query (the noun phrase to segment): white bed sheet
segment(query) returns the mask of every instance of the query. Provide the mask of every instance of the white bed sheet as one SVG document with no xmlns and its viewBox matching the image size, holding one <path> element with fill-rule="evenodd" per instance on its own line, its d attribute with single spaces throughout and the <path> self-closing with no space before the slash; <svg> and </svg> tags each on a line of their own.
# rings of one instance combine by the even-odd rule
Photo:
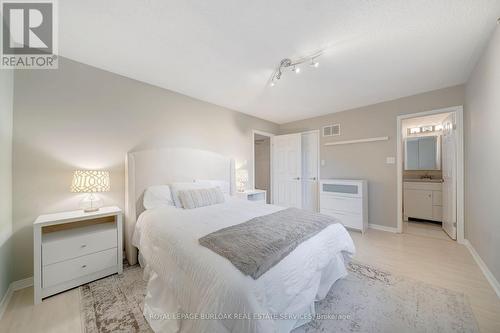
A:
<svg viewBox="0 0 500 333">
<path fill-rule="evenodd" d="M 313 237 L 299 245 L 296 249 L 257 280 L 243 274 L 225 258 L 200 245 L 198 238 L 225 227 L 245 222 L 255 217 L 272 213 L 284 208 L 231 198 L 222 204 L 188 210 L 169 207 L 163 207 L 145 211 L 139 217 L 133 239 L 134 246 L 139 248 L 148 281 L 144 313 L 154 332 L 287 332 L 309 321 L 314 313 L 314 301 L 324 298 L 335 281 L 347 275 L 345 260 L 351 257 L 355 250 L 351 237 L 341 224 L 331 225 Z M 205 317 L 219 318 L 215 320 L 200 319 Z M 175 313 L 184 313 L 180 317 Z"/>
</svg>

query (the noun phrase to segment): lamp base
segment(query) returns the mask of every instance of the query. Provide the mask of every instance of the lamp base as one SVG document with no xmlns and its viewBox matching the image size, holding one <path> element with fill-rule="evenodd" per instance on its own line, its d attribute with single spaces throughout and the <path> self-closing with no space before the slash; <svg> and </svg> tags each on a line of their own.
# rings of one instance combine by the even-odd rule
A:
<svg viewBox="0 0 500 333">
<path fill-rule="evenodd" d="M 102 200 L 94 193 L 89 193 L 80 203 L 80 208 L 81 210 L 82 208 L 85 213 L 94 212 L 98 211 L 101 206 L 102 208 Z"/>
</svg>

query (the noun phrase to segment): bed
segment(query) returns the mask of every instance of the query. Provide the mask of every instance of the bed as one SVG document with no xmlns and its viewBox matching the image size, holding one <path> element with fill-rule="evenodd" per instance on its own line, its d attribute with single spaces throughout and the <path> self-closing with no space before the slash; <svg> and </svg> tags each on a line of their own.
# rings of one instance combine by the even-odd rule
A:
<svg viewBox="0 0 500 333">
<path fill-rule="evenodd" d="M 188 149 L 163 149 L 129 153 L 127 157 L 126 244 L 127 259 L 132 265 L 138 261 L 137 248 L 148 284 L 143 313 L 155 332 L 287 332 L 313 319 L 314 314 L 314 301 L 324 298 L 334 282 L 347 275 L 346 262 L 354 254 L 354 245 L 345 228 L 339 224 L 330 225 L 314 236 L 300 244 L 288 255 L 257 279 L 244 274 L 233 266 L 230 261 L 207 248 L 200 245 L 199 238 L 218 230 L 245 222 L 253 218 L 277 212 L 285 208 L 228 197 L 224 203 L 193 209 L 182 209 L 174 207 L 160 207 L 144 211 L 142 204 L 142 195 L 147 187 L 158 184 L 167 184 L 178 181 L 192 181 L 196 179 L 221 179 L 233 184 L 234 164 L 232 160 L 213 153 Z"/>
</svg>

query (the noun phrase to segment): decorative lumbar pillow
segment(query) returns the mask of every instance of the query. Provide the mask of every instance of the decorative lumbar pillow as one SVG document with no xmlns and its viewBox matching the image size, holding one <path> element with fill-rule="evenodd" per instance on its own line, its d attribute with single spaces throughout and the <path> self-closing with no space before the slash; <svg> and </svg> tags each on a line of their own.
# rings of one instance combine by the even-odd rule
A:
<svg viewBox="0 0 500 333">
<path fill-rule="evenodd" d="M 144 193 L 143 201 L 143 205 L 146 210 L 161 207 L 170 206 L 174 206 L 174 203 L 170 189 L 169 185 L 156 185 L 148 187 Z"/>
<path fill-rule="evenodd" d="M 219 187 L 212 188 L 194 189 L 182 190 L 178 191 L 178 195 L 184 209 L 190 209 L 212 205 L 222 203 L 225 201 L 224 195 L 222 191 Z"/>
<path fill-rule="evenodd" d="M 208 186 L 205 184 L 201 184 L 193 182 L 181 182 L 171 183 L 170 185 L 170 189 L 172 194 L 172 198 L 176 207 L 179 208 L 183 208 L 182 204 L 179 197 L 179 192 L 182 190 L 200 189 L 207 188 L 211 188 L 215 186 Z"/>
</svg>

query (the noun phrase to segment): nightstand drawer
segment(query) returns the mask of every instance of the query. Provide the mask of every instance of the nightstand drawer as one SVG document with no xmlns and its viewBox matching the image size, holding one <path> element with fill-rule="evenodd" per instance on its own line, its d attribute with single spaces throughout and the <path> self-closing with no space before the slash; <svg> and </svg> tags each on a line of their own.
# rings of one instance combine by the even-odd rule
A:
<svg viewBox="0 0 500 333">
<path fill-rule="evenodd" d="M 98 272 L 107 268 L 112 267 L 117 265 L 117 248 L 111 249 L 99 252 L 69 260 L 53 264 L 43 267 L 42 278 L 42 287 L 46 288 L 90 274 Z"/>
<path fill-rule="evenodd" d="M 58 231 L 45 234 L 42 237 L 42 266 L 44 266 L 71 259 L 108 249 L 117 247 L 117 232 L 115 223 L 104 223 L 68 230 Z"/>
</svg>

